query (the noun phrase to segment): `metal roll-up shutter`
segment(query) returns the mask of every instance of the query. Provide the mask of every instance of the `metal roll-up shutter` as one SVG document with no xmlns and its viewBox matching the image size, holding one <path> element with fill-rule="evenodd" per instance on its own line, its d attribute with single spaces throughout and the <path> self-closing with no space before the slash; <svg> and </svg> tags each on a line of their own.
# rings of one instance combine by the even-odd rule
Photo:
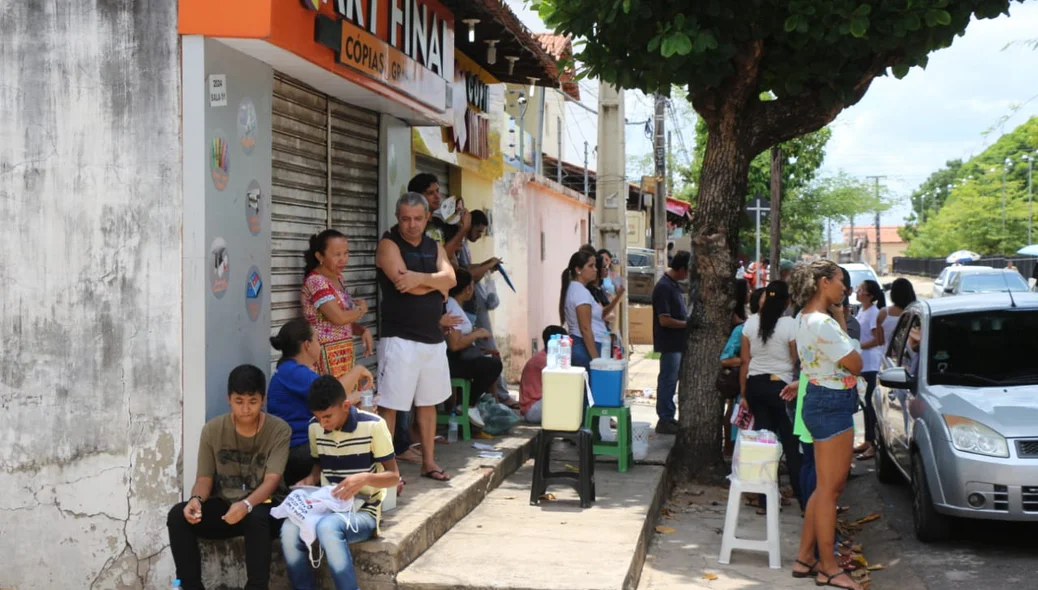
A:
<svg viewBox="0 0 1038 590">
<path fill-rule="evenodd" d="M 446 163 L 424 155 L 416 155 L 415 160 L 416 173 L 431 173 L 437 177 L 441 198 L 444 199 L 452 195 L 450 191 L 450 165 Z"/>
<path fill-rule="evenodd" d="M 275 73 L 273 98 L 272 227 L 271 327 L 274 335 L 289 320 L 301 316 L 300 295 L 304 264 L 303 254 L 307 248 L 310 236 L 331 227 L 343 232 L 350 242 L 350 260 L 345 279 L 351 294 L 367 301 L 371 311 L 362 321 L 374 330 L 377 324 L 374 256 L 378 227 L 378 116 L 335 100 L 283 74 Z M 376 362 L 373 356 L 367 359 L 357 358 L 367 363 Z M 278 351 L 272 351 L 272 361 L 279 358 Z"/>
<path fill-rule="evenodd" d="M 353 298 L 362 299 L 369 305 L 369 312 L 361 321 L 377 339 L 377 315 L 378 305 L 375 256 L 379 237 L 378 210 L 379 192 L 378 179 L 379 120 L 376 114 L 330 98 L 331 190 L 331 212 L 332 226 L 347 235 L 350 257 L 344 280 Z M 357 361 L 373 369 L 376 362 L 375 355 L 367 357 L 358 356 Z"/>
</svg>

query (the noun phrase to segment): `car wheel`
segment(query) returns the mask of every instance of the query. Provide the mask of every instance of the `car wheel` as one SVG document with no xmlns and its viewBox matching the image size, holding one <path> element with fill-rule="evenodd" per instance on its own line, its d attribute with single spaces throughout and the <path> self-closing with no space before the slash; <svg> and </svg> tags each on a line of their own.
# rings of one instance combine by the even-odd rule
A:
<svg viewBox="0 0 1038 590">
<path fill-rule="evenodd" d="M 890 455 L 881 435 L 877 433 L 876 440 L 876 446 L 875 463 L 877 478 L 881 483 L 890 484 L 897 484 L 903 482 L 903 477 Z"/>
<path fill-rule="evenodd" d="M 912 478 L 911 482 L 913 495 L 913 521 L 915 534 L 918 540 L 925 543 L 935 542 L 947 538 L 949 531 L 949 518 L 937 512 L 934 506 L 923 463 L 920 455 L 914 454 L 912 460 Z"/>
</svg>

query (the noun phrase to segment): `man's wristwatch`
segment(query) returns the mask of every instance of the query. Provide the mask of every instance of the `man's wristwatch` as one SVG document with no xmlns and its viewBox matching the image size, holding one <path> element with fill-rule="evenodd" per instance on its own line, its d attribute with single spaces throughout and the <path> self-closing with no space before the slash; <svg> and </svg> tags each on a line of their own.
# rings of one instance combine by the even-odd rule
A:
<svg viewBox="0 0 1038 590">
<path fill-rule="evenodd" d="M 247 498 L 242 500 L 242 501 L 247 507 L 247 512 L 251 514 L 252 510 L 253 512 L 253 507 L 252 502 L 251 504 Z"/>
<path fill-rule="evenodd" d="M 204 503 L 200 495 L 194 495 L 189 498 L 188 503 L 193 500 L 197 499 L 198 500 L 200 505 Z"/>
</svg>

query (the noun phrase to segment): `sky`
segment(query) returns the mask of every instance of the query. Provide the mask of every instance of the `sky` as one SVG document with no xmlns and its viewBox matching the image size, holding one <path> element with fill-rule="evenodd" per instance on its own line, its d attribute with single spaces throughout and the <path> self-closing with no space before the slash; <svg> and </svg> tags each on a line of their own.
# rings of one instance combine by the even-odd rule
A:
<svg viewBox="0 0 1038 590">
<path fill-rule="evenodd" d="M 972 22 L 963 37 L 956 39 L 952 46 L 931 55 L 927 69 L 913 68 L 904 80 L 887 77 L 876 79 L 860 103 L 842 112 L 831 125 L 833 132 L 821 172 L 822 176 L 842 170 L 861 178 L 880 174 L 896 200 L 896 206 L 883 215 L 883 225 L 900 225 L 909 211 L 908 198 L 913 189 L 948 160 L 979 154 L 1002 134 L 1038 114 L 1038 51 L 1021 44 L 1005 48 L 1009 43 L 1038 37 L 1038 3 L 1011 4 L 1010 16 Z M 583 161 L 583 141 L 597 145 L 597 117 L 576 105 L 569 105 L 567 115 L 570 130 L 565 139 L 566 159 L 577 164 Z M 651 116 L 652 100 L 633 90 L 624 94 L 627 121 L 643 121 Z M 627 157 L 651 152 L 651 144 L 640 125 L 629 125 L 626 139 Z M 520 0 L 506 0 L 530 30 L 540 32 L 546 30 L 539 17 Z M 581 85 L 582 103 L 597 109 L 597 82 L 584 80 Z M 685 149 L 691 154 L 694 131 L 692 124 L 681 126 Z M 673 148 L 682 162 L 685 157 L 675 139 Z M 1001 128 L 997 127 L 1003 117 L 1011 116 Z"/>
</svg>

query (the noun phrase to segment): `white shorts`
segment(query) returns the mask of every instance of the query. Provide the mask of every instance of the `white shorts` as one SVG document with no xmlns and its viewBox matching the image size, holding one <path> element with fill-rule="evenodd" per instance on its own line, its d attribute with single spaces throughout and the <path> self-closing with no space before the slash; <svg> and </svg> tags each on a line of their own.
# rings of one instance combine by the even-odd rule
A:
<svg viewBox="0 0 1038 590">
<path fill-rule="evenodd" d="M 420 407 L 437 405 L 445 401 L 451 396 L 450 373 L 447 356 L 447 346 L 445 342 L 434 344 L 421 343 L 396 337 L 380 338 L 378 346 L 378 406 L 399 411 L 410 411 L 413 405 Z"/>
</svg>

